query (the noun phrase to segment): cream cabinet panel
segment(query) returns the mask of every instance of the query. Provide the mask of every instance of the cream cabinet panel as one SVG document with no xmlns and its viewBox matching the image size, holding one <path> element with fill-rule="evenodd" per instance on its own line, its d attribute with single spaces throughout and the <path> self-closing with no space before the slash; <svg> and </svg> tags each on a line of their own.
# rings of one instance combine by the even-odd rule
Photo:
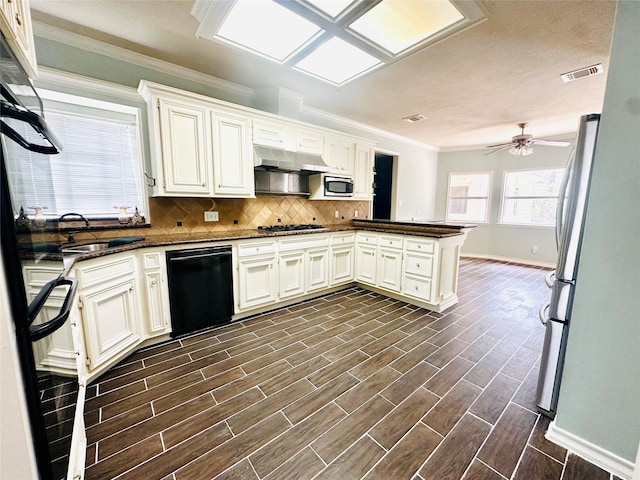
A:
<svg viewBox="0 0 640 480">
<path fill-rule="evenodd" d="M 354 171 L 354 148 L 355 144 L 347 139 L 336 137 L 327 136 L 324 140 L 324 160 L 329 165 L 331 173 L 353 177 Z"/>
<path fill-rule="evenodd" d="M 305 255 L 304 251 L 293 251 L 280 254 L 278 262 L 279 284 L 279 298 L 284 299 L 301 295 L 305 293 Z"/>
<path fill-rule="evenodd" d="M 377 270 L 376 285 L 382 288 L 393 291 L 398 292 L 401 290 L 402 261 L 402 250 L 393 250 L 380 247 L 377 256 Z"/>
<path fill-rule="evenodd" d="M 320 248 L 318 249 L 309 249 L 306 253 L 306 260 L 305 264 L 306 268 L 306 291 L 307 293 L 326 288 L 329 286 L 329 248 Z"/>
<path fill-rule="evenodd" d="M 0 0 L 0 28 L 16 57 L 31 79 L 37 78 L 37 64 L 36 60 L 31 18 L 28 0 Z"/>
<path fill-rule="evenodd" d="M 211 142 L 208 124 L 209 120 L 207 107 L 192 104 L 171 99 L 159 98 L 158 103 L 160 122 L 157 134 L 161 143 L 163 181 L 162 190 L 165 195 L 178 195 L 211 196 L 211 171 L 212 157 L 210 148 Z"/>
<path fill-rule="evenodd" d="M 377 263 L 377 247 L 358 244 L 356 246 L 356 280 L 368 284 L 375 285 L 377 277 L 376 275 Z"/>
<path fill-rule="evenodd" d="M 422 276 L 430 279 L 433 275 L 433 256 L 429 255 L 418 254 L 413 252 L 407 252 L 405 255 L 405 273 Z"/>
<path fill-rule="evenodd" d="M 254 197 L 253 165 L 251 144 L 249 140 L 249 122 L 246 118 L 214 112 L 212 122 L 214 130 L 213 135 L 213 195 L 223 197 Z"/>
<path fill-rule="evenodd" d="M 460 244 L 441 241 L 439 245 L 438 286 L 437 294 L 439 303 L 448 304 L 457 301 L 457 293 L 458 275 L 460 251 Z"/>
<path fill-rule="evenodd" d="M 433 281 L 429 278 L 411 276 L 409 275 L 404 278 L 403 295 L 422 301 L 431 303 L 433 300 Z"/>
<path fill-rule="evenodd" d="M 360 200 L 372 200 L 373 196 L 373 185 L 374 181 L 373 162 L 372 158 L 373 154 L 371 145 L 365 144 L 356 144 L 354 168 L 354 192 L 353 199 Z"/>
<path fill-rule="evenodd" d="M 331 261 L 330 284 L 331 286 L 354 281 L 354 256 L 355 248 L 353 244 L 348 245 L 334 246 L 331 249 Z"/>
<path fill-rule="evenodd" d="M 164 294 L 167 287 L 161 271 L 145 273 L 148 323 L 149 334 L 157 334 L 168 333 L 170 330 L 169 314 L 168 295 Z"/>
<path fill-rule="evenodd" d="M 138 307 L 135 289 L 135 283 L 133 279 L 122 279 L 121 281 L 113 282 L 94 292 L 81 295 L 80 300 L 82 305 L 86 346 L 90 370 L 94 369 L 122 352 L 126 351 L 142 340 L 138 330 Z"/>
<path fill-rule="evenodd" d="M 297 140 L 296 147 L 297 151 L 307 153 L 321 155 L 323 154 L 324 144 L 324 138 L 322 132 L 305 129 L 298 129 L 296 133 Z"/>
<path fill-rule="evenodd" d="M 265 119 L 260 119 L 252 121 L 252 139 L 254 144 L 277 148 L 292 151 L 296 151 L 296 133 L 294 127 L 283 122 L 272 121 Z"/>
<path fill-rule="evenodd" d="M 278 295 L 277 275 L 275 255 L 264 256 L 245 258 L 240 258 L 238 262 L 238 310 L 246 310 L 271 304 L 277 301 Z"/>
</svg>

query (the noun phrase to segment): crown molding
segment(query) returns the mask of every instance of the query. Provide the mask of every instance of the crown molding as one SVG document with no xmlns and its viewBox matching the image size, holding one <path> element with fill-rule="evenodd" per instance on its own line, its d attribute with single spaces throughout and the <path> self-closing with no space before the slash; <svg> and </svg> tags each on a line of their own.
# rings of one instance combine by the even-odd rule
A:
<svg viewBox="0 0 640 480">
<path fill-rule="evenodd" d="M 253 94 L 253 89 L 184 67 L 179 66 L 174 64 L 90 38 L 49 25 L 35 20 L 33 24 L 35 35 L 54 41 L 95 53 L 107 56 L 111 58 L 172 75 L 188 80 L 223 90 L 231 94 L 245 96 L 248 100 Z"/>
</svg>

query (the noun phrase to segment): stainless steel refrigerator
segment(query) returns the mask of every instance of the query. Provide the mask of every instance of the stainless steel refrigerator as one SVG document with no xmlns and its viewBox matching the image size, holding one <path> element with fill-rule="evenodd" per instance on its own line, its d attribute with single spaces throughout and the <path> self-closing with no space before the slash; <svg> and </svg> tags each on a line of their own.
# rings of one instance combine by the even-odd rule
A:
<svg viewBox="0 0 640 480">
<path fill-rule="evenodd" d="M 588 201 L 590 180 L 600 118 L 600 114 L 590 114 L 581 117 L 575 147 L 568 162 L 560 189 L 556 220 L 556 240 L 558 247 L 558 257 L 555 271 L 547 277 L 547 284 L 551 289 L 551 301 L 540 309 L 540 319 L 546 328 L 542 354 L 536 401 L 539 411 L 546 416 L 553 418 L 556 411 L 569 329 L 572 323 L 581 319 L 572 317 L 572 306 L 576 284 L 579 282 L 579 264 L 585 217 Z"/>
</svg>

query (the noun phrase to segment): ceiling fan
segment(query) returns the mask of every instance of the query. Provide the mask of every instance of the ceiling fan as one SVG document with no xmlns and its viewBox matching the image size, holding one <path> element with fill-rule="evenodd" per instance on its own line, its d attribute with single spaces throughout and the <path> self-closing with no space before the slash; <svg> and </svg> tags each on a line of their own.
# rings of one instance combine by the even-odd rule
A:
<svg viewBox="0 0 640 480">
<path fill-rule="evenodd" d="M 551 141 L 539 138 L 535 138 L 530 134 L 525 134 L 524 130 L 528 123 L 518 123 L 517 125 L 521 130 L 521 134 L 513 137 L 510 143 L 506 143 L 488 146 L 485 148 L 496 148 L 496 149 L 484 155 L 487 155 L 509 148 L 509 153 L 521 156 L 533 154 L 533 145 L 559 146 L 564 147 L 570 145 L 570 142 L 560 141 Z"/>
</svg>

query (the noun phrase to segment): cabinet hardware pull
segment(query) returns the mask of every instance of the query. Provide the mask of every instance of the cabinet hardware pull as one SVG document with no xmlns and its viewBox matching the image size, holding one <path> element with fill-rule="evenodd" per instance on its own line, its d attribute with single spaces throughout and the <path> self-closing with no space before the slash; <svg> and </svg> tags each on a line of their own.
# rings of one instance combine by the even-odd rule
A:
<svg viewBox="0 0 640 480">
<path fill-rule="evenodd" d="M 132 285 L 129 289 L 130 292 L 133 292 L 134 289 Z"/>
<path fill-rule="evenodd" d="M 416 267 L 419 268 L 420 268 L 420 264 L 416 264 Z"/>
<path fill-rule="evenodd" d="M 156 281 L 155 279 L 151 281 L 152 286 L 153 285 L 157 284 L 157 279 Z"/>
<path fill-rule="evenodd" d="M 18 13 L 16 13 L 15 17 L 16 21 L 19 26 L 22 26 L 22 22 L 21 15 Z"/>
<path fill-rule="evenodd" d="M 155 187 L 156 185 L 156 180 L 154 177 L 150 176 L 145 172 L 143 172 L 143 173 L 145 177 L 145 182 L 148 187 Z M 151 181 L 151 183 L 147 182 L 150 181 Z"/>
</svg>

